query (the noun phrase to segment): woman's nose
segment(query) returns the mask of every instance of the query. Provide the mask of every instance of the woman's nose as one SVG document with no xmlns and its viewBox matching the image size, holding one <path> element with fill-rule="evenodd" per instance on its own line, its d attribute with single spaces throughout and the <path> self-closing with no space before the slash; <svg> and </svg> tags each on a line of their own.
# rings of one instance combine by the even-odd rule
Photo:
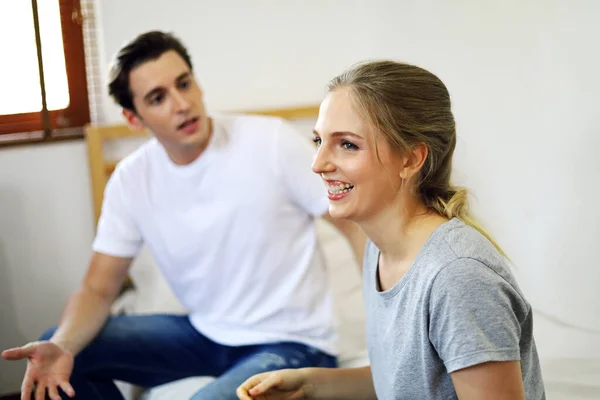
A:
<svg viewBox="0 0 600 400">
<path fill-rule="evenodd" d="M 317 151 L 313 160 L 312 167 L 312 171 L 317 174 L 321 174 L 331 172 L 336 169 L 330 159 L 330 155 L 326 149 L 322 146 L 320 146 Z"/>
</svg>

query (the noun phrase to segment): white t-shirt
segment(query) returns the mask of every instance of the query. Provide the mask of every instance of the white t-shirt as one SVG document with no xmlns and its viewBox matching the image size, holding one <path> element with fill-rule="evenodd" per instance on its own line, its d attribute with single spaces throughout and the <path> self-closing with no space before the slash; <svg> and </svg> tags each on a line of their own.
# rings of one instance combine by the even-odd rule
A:
<svg viewBox="0 0 600 400">
<path fill-rule="evenodd" d="M 310 170 L 314 150 L 310 142 L 281 119 L 255 116 L 213 117 L 213 134 L 207 149 L 191 164 L 184 166 L 174 164 L 160 144 L 153 138 L 120 162 L 107 184 L 102 211 L 93 248 L 96 252 L 131 258 L 137 255 L 142 245 L 146 244 L 182 305 L 189 310 L 191 322 L 197 330 L 215 342 L 232 346 L 287 341 L 304 343 L 335 355 L 337 338 L 333 323 L 332 300 L 323 257 L 317 245 L 316 219 L 329 210 L 325 188 L 319 177 Z"/>
</svg>

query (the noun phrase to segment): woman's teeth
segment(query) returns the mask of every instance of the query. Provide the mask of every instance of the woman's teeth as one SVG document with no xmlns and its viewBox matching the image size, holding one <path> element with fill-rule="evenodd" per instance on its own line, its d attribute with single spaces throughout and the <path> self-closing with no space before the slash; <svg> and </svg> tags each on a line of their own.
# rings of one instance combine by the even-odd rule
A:
<svg viewBox="0 0 600 400">
<path fill-rule="evenodd" d="M 329 185 L 328 189 L 330 193 L 335 194 L 345 193 L 351 190 L 354 186 L 350 184 L 340 184 L 338 185 Z"/>
</svg>

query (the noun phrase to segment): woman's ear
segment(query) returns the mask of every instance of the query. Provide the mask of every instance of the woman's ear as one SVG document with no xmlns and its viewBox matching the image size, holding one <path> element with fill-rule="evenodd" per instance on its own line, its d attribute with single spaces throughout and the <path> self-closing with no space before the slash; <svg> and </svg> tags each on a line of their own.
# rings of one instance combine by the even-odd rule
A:
<svg viewBox="0 0 600 400">
<path fill-rule="evenodd" d="M 422 167 L 426 159 L 428 154 L 428 150 L 427 146 L 423 143 L 418 143 L 409 150 L 403 158 L 403 167 L 400 172 L 399 175 L 403 180 L 407 180 L 416 174 Z"/>
</svg>

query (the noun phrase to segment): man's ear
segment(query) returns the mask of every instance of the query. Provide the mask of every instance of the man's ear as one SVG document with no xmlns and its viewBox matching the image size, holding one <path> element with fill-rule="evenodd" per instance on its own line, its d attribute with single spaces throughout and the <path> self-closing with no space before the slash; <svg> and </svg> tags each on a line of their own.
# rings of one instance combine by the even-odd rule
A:
<svg viewBox="0 0 600 400">
<path fill-rule="evenodd" d="M 404 163 L 403 168 L 399 174 L 402 179 L 406 180 L 410 179 L 413 175 L 417 174 L 422 167 L 426 159 L 428 154 L 428 150 L 427 146 L 423 143 L 419 143 L 409 150 L 404 158 Z"/>
<path fill-rule="evenodd" d="M 137 113 L 133 110 L 128 109 L 124 108 L 122 111 L 122 114 L 126 120 L 128 125 L 129 125 L 132 130 L 137 130 L 137 131 L 146 129 L 141 119 Z"/>
</svg>

